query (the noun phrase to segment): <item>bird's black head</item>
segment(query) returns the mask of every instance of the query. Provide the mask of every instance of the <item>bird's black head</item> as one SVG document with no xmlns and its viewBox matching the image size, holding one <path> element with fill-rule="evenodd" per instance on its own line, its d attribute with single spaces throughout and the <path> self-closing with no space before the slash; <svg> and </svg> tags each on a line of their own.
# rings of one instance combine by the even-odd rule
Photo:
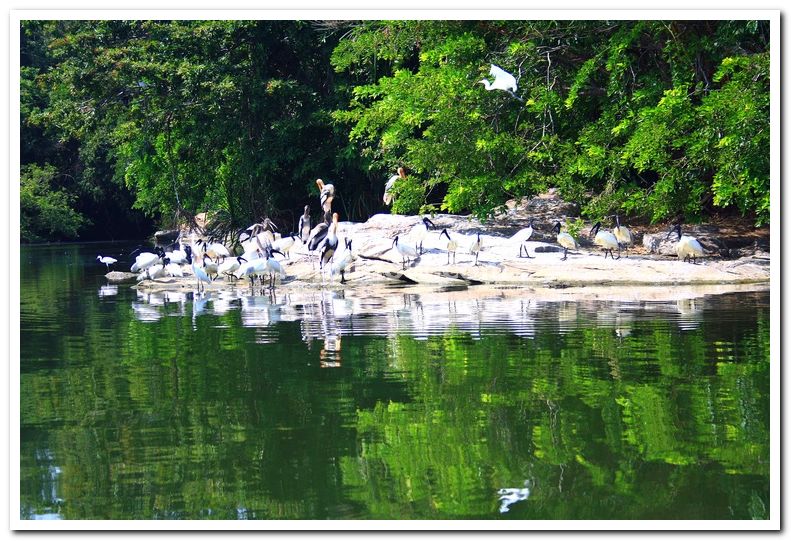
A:
<svg viewBox="0 0 791 541">
<path fill-rule="evenodd" d="M 166 257 L 164 257 L 163 260 L 163 265 L 168 265 L 170 262 L 170 258 Z"/>
<path fill-rule="evenodd" d="M 440 238 L 442 238 L 442 236 L 446 236 L 450 241 L 450 237 L 448 232 L 447 229 L 443 229 L 441 233 L 440 234 Z"/>
<path fill-rule="evenodd" d="M 282 253 L 279 249 L 275 249 L 270 247 L 268 250 L 268 258 L 272 258 L 274 253 L 281 254 L 279 255 L 284 256 L 283 251 Z"/>
<path fill-rule="evenodd" d="M 242 261 L 247 262 L 247 261 L 248 260 L 241 256 L 237 256 L 237 261 L 241 266 L 242 262 Z"/>
<path fill-rule="evenodd" d="M 423 217 L 422 221 L 425 225 L 427 229 L 430 229 L 434 227 L 435 226 L 433 222 L 427 217 Z"/>
<path fill-rule="evenodd" d="M 352 247 L 352 239 L 347 239 L 346 238 L 345 243 L 347 250 L 351 251 Z"/>
<path fill-rule="evenodd" d="M 591 228 L 589 236 L 591 236 L 591 237 L 597 234 L 601 226 L 601 222 L 596 222 L 594 226 Z"/>
<path fill-rule="evenodd" d="M 680 240 L 681 236 L 681 224 L 674 224 L 668 232 L 668 234 L 666 238 L 667 239 L 671 237 L 672 233 L 676 232 Z"/>
<path fill-rule="evenodd" d="M 553 231 L 559 234 L 561 229 L 561 225 L 559 221 L 557 221 L 554 225 L 553 227 Z"/>
</svg>

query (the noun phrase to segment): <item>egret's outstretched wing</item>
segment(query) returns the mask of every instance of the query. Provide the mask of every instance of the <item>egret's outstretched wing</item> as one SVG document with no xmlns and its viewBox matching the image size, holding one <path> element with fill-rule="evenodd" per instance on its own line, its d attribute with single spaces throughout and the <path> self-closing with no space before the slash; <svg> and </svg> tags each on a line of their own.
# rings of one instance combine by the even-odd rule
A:
<svg viewBox="0 0 791 541">
<path fill-rule="evenodd" d="M 495 81 L 492 86 L 499 89 L 515 91 L 517 90 L 517 83 L 515 77 L 501 68 L 491 63 L 490 74 L 495 77 Z"/>
</svg>

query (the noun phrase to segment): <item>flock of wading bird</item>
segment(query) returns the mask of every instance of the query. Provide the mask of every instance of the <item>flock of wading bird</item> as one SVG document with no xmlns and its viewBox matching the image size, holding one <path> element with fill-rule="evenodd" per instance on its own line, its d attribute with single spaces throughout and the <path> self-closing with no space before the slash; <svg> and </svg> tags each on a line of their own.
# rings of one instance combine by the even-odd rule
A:
<svg viewBox="0 0 791 541">
<path fill-rule="evenodd" d="M 318 251 L 319 266 L 323 281 L 325 269 L 329 267 L 331 277 L 340 274 L 341 283 L 345 283 L 345 272 L 351 268 L 355 258 L 352 252 L 352 239 L 346 239 L 343 248 L 339 251 L 338 226 L 338 214 L 331 211 L 332 202 L 335 196 L 335 186 L 318 179 L 316 183 L 319 189 L 323 221 L 311 228 L 310 207 L 306 204 L 296 232 L 284 237 L 277 235 L 277 228 L 268 218 L 247 228 L 238 235 L 239 255 L 234 255 L 220 242 L 193 237 L 187 245 L 179 235 L 178 249 L 167 252 L 158 246 L 153 252 L 140 252 L 130 270 L 138 274 L 138 281 L 168 276 L 184 277 L 184 266 L 190 266 L 197 281 L 199 291 L 221 275 L 229 279 L 250 278 L 251 288 L 258 277 L 263 288 L 265 275 L 269 278 L 269 289 L 274 289 L 276 275 L 285 276 L 283 265 L 273 257 L 275 253 L 287 257 L 297 241 L 307 246 L 310 253 Z M 622 246 L 627 249 L 632 242 L 632 235 L 628 228 L 622 225 L 616 214 L 613 231 L 603 230 L 599 221 L 590 230 L 594 245 L 600 246 L 614 260 L 613 250 L 618 250 L 618 260 Z M 396 236 L 391 246 L 402 256 L 402 267 L 423 254 L 423 242 L 435 224 L 428 218 L 423 218 L 406 239 Z M 482 248 L 480 234 L 471 240 L 452 234 L 445 227 L 438 236 L 446 242 L 447 264 L 455 263 L 457 249 L 462 248 L 475 257 L 473 265 L 478 265 L 478 255 Z M 517 81 L 514 75 L 491 63 L 489 74 L 494 80 L 483 79 L 478 82 L 488 91 L 503 91 L 524 104 L 524 99 L 516 95 Z M 679 258 L 696 262 L 696 258 L 704 255 L 704 250 L 696 238 L 682 235 L 680 225 L 675 225 L 668 233 L 668 239 L 674 231 L 678 236 L 676 251 Z M 558 244 L 564 249 L 563 260 L 567 260 L 568 250 L 578 249 L 578 241 L 569 232 L 562 232 L 560 222 L 556 222 L 553 229 Z M 530 257 L 525 242 L 533 235 L 533 220 L 509 239 L 509 243 L 519 245 L 519 257 Z M 395 174 L 385 183 L 383 202 L 389 206 L 393 200 L 393 188 L 400 179 L 406 178 L 404 169 L 400 166 Z M 118 260 L 100 255 L 96 258 L 108 268 Z"/>
<path fill-rule="evenodd" d="M 278 254 L 288 259 L 293 248 L 299 245 L 307 247 L 309 253 L 317 255 L 322 282 L 328 269 L 331 278 L 340 274 L 340 283 L 346 283 L 345 273 L 350 270 L 356 258 L 352 251 L 352 239 L 346 237 L 343 248 L 339 249 L 338 225 L 339 215 L 331 211 L 335 194 L 335 185 L 316 179 L 323 221 L 312 227 L 309 204 L 305 206 L 296 232 L 285 236 L 279 235 L 276 225 L 267 218 L 239 232 L 233 251 L 212 237 L 206 240 L 191 233 L 191 238 L 186 244 L 183 233 L 177 241 L 178 248 L 169 252 L 158 246 L 152 252 L 138 253 L 130 271 L 138 274 L 138 282 L 165 277 L 185 277 L 185 267 L 191 268 L 199 292 L 220 276 L 228 280 L 249 279 L 252 288 L 257 278 L 263 290 L 268 278 L 268 289 L 274 289 L 277 275 L 284 279 L 286 274 L 282 264 L 274 256 Z M 596 222 L 588 233 L 593 243 L 604 251 L 604 258 L 621 259 L 621 249 L 627 250 L 632 243 L 632 232 L 614 215 L 612 231 L 603 229 L 601 222 Z M 423 244 L 432 230 L 439 230 L 429 217 L 424 217 L 407 236 L 395 236 L 391 246 L 402 257 L 402 269 L 424 253 Z M 472 237 L 451 233 L 444 227 L 439 233 L 441 244 L 447 253 L 447 264 L 456 263 L 456 252 L 461 249 L 474 257 L 473 265 L 478 265 L 478 256 L 482 247 L 480 233 Z M 674 233 L 679 237 L 675 247 L 679 258 L 696 264 L 696 258 L 704 255 L 704 250 L 696 238 L 682 234 L 680 225 L 674 225 L 667 234 L 668 240 Z M 533 258 L 528 252 L 527 242 L 534 234 L 534 221 L 531 217 L 527 226 L 505 240 L 507 244 L 518 248 L 518 257 Z M 569 250 L 579 249 L 579 243 L 570 233 L 563 231 L 560 222 L 556 221 L 552 230 L 556 235 L 556 242 L 563 250 L 562 261 L 567 259 Z M 404 169 L 399 167 L 398 172 L 386 183 L 383 201 L 387 206 L 394 200 L 390 189 L 400 179 L 405 178 Z M 111 257 L 97 256 L 97 260 L 108 268 L 118 261 Z"/>
</svg>

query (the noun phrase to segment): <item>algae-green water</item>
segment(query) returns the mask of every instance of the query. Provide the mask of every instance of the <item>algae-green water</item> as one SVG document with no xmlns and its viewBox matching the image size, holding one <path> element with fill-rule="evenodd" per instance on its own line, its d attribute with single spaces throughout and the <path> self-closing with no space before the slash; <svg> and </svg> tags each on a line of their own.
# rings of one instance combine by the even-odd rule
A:
<svg viewBox="0 0 791 541">
<path fill-rule="evenodd" d="M 271 294 L 249 289 L 199 296 L 189 292 L 140 293 L 128 284 L 109 285 L 95 255 L 127 254 L 133 246 L 119 243 L 22 247 L 20 275 L 20 517 L 24 519 L 684 519 L 764 519 L 769 514 L 769 291 L 708 296 L 667 302 L 574 301 L 546 302 L 520 294 L 475 296 L 475 289 L 416 294 L 409 288 L 340 291 L 320 288 L 298 294 L 282 287 Z M 128 270 L 128 256 L 121 255 L 117 270 Z"/>
</svg>

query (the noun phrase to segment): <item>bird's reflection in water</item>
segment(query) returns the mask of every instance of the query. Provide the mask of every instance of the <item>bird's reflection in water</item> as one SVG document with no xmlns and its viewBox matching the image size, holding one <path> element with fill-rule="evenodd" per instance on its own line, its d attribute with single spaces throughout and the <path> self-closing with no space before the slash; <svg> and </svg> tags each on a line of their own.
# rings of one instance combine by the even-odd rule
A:
<svg viewBox="0 0 791 541">
<path fill-rule="evenodd" d="M 500 505 L 499 509 L 500 513 L 505 513 L 509 511 L 511 506 L 518 502 L 527 500 L 530 494 L 529 482 L 525 481 L 523 488 L 502 488 L 497 491 L 499 502 L 500 500 Z"/>
</svg>

